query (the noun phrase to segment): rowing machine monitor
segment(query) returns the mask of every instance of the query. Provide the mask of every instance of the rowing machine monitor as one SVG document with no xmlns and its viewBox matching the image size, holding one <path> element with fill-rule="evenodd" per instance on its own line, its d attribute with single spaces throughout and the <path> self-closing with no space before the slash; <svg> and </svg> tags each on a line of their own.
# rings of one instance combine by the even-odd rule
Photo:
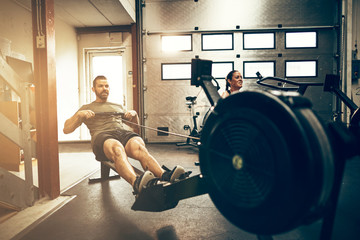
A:
<svg viewBox="0 0 360 240">
<path fill-rule="evenodd" d="M 192 59 L 191 66 L 191 85 L 195 85 L 197 87 L 201 86 L 204 79 L 204 77 L 211 77 L 212 73 L 212 61 L 210 60 L 196 59 Z"/>
<path fill-rule="evenodd" d="M 192 59 L 191 66 L 191 85 L 195 85 L 196 87 L 200 86 L 203 88 L 206 95 L 209 101 L 212 106 L 216 105 L 216 104 L 220 98 L 220 96 L 218 92 L 218 88 L 216 87 L 212 84 L 212 80 L 214 79 L 211 74 L 212 70 L 212 61 L 210 60 L 196 59 Z"/>
</svg>

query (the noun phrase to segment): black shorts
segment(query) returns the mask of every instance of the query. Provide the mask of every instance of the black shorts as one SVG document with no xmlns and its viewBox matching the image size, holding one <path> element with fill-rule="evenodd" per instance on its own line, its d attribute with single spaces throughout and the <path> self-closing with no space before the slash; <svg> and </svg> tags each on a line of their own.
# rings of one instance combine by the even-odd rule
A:
<svg viewBox="0 0 360 240">
<path fill-rule="evenodd" d="M 103 150 L 103 146 L 105 141 L 108 139 L 115 139 L 117 140 L 125 147 L 127 143 L 131 138 L 139 136 L 137 133 L 131 131 L 120 129 L 122 130 L 118 130 L 103 132 L 97 135 L 96 139 L 94 140 L 93 147 L 93 151 L 95 155 L 96 160 L 101 161 L 110 161 L 106 156 Z"/>
</svg>

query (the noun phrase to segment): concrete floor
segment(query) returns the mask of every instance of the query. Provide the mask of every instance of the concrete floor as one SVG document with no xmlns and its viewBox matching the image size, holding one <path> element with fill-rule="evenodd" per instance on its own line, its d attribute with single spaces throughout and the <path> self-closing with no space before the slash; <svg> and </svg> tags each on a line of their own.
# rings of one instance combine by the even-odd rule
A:
<svg viewBox="0 0 360 240">
<path fill-rule="evenodd" d="M 135 199 L 131 186 L 122 179 L 91 184 L 85 179 L 70 189 L 66 191 L 61 195 L 71 199 L 63 206 L 26 229 L 12 239 L 38 239 L 118 239 L 156 239 L 161 240 L 186 239 L 208 239 L 217 240 L 229 239 L 237 240 L 244 239 L 248 240 L 257 239 L 257 236 L 243 231 L 227 221 L 216 208 L 207 194 L 200 196 L 180 201 L 176 208 L 156 213 L 130 210 Z M 346 171 L 334 231 L 333 239 L 356 239 L 360 236 L 359 197 L 360 193 L 359 159 L 349 161 Z M 179 164 L 192 171 L 194 175 L 199 173 L 199 168 L 194 164 L 198 159 L 198 152 L 195 148 L 177 147 L 172 144 L 149 144 L 148 147 L 153 156 L 161 163 L 171 168 Z M 274 239 L 285 240 L 319 239 L 320 221 L 308 226 L 303 226 L 285 234 L 274 236 Z"/>
</svg>

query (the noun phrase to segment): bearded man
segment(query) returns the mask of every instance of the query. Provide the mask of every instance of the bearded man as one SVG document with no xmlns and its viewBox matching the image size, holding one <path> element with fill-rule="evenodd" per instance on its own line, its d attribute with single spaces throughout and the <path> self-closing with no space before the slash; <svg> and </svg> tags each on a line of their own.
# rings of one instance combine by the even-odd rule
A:
<svg viewBox="0 0 360 240">
<path fill-rule="evenodd" d="M 91 145 L 97 161 L 110 161 L 114 163 L 118 174 L 133 186 L 134 194 L 139 194 L 143 187 L 156 184 L 160 181 L 174 182 L 186 173 L 182 166 L 176 166 L 172 171 L 162 169 L 157 161 L 148 151 L 142 138 L 136 133 L 125 128 L 124 123 L 131 127 L 138 126 L 139 122 L 138 114 L 133 110 L 126 111 L 122 105 L 113 103 L 107 101 L 110 91 L 109 84 L 105 76 L 97 76 L 93 81 L 92 91 L 96 94 L 96 100 L 89 104 L 84 105 L 71 117 L 65 121 L 63 132 L 67 134 L 71 133 L 83 123 L 88 127 L 91 135 Z M 137 176 L 134 169 L 127 159 L 129 157 L 139 161 L 145 171 L 143 175 Z M 119 114 L 102 114 L 105 113 L 113 113 L 115 112 Z M 123 118 L 127 122 L 122 122 Z"/>
</svg>

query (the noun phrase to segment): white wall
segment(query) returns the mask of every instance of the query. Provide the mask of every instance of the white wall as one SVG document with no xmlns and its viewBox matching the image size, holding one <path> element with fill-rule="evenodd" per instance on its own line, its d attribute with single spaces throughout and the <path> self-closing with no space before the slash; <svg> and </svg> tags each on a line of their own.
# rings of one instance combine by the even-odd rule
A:
<svg viewBox="0 0 360 240">
<path fill-rule="evenodd" d="M 79 97 L 78 64 L 78 57 L 77 38 L 75 30 L 73 27 L 68 25 L 58 18 L 55 18 L 55 30 L 56 52 L 56 71 L 57 93 L 58 126 L 58 137 L 59 141 L 72 140 L 80 140 L 79 130 L 77 130 L 73 133 L 66 135 L 62 132 L 65 120 L 72 116 L 79 108 Z"/>
<path fill-rule="evenodd" d="M 20 55 L 20 58 L 29 62 L 33 62 L 33 53 L 32 30 L 32 17 L 31 12 L 27 9 L 9 0 L 1 0 L 0 15 L 0 49 L 1 47 L 1 37 L 10 40 L 11 42 L 10 48 L 14 57 Z"/>
</svg>

